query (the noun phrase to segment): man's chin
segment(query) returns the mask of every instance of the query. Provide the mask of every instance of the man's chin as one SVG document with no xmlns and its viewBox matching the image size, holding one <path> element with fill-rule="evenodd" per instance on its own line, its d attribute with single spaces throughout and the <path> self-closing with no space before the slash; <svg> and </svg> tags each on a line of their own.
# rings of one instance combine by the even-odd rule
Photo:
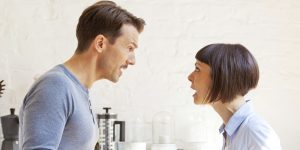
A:
<svg viewBox="0 0 300 150">
<path fill-rule="evenodd" d="M 114 83 L 118 82 L 122 74 L 123 73 L 117 72 L 113 72 L 115 73 L 111 73 L 110 76 L 107 76 L 106 79 Z"/>
<path fill-rule="evenodd" d="M 119 77 L 114 77 L 116 78 L 107 79 L 110 81 L 114 83 L 118 82 L 119 81 Z"/>
</svg>

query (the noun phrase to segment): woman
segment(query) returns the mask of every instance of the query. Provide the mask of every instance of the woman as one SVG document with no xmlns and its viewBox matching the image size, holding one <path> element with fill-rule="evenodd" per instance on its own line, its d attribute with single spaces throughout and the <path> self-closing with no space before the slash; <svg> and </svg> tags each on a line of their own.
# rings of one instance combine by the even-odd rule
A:
<svg viewBox="0 0 300 150">
<path fill-rule="evenodd" d="M 256 87 L 259 79 L 259 70 L 255 59 L 249 51 L 243 46 L 239 44 L 213 44 L 206 46 L 197 52 L 196 56 L 195 70 L 187 77 L 191 82 L 191 87 L 196 93 L 193 95 L 195 104 L 210 104 L 223 120 L 223 124 L 218 131 L 223 134 L 224 140 L 223 149 L 234 150 L 280 150 L 281 148 L 279 138 L 269 124 L 255 114 L 252 109 L 251 102 L 243 98 L 248 92 L 250 90 Z"/>
</svg>

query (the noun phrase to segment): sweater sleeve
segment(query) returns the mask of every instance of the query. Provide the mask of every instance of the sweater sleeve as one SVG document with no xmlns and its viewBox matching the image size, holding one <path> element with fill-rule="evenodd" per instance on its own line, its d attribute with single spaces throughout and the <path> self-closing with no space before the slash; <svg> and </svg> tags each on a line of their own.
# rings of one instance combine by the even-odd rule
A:
<svg viewBox="0 0 300 150">
<path fill-rule="evenodd" d="M 67 84 L 62 78 L 56 77 L 49 77 L 39 82 L 28 94 L 25 98 L 23 109 L 22 137 L 22 142 L 20 146 L 23 150 L 43 149 L 48 150 L 53 150 L 58 148 L 60 143 L 65 126 L 69 116 L 72 114 L 71 97 L 68 93 Z"/>
</svg>

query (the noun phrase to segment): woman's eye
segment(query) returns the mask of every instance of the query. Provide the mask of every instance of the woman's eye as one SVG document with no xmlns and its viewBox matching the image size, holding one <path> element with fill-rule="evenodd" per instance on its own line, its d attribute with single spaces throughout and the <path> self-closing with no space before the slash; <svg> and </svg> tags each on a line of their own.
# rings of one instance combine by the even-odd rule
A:
<svg viewBox="0 0 300 150">
<path fill-rule="evenodd" d="M 195 71 L 197 72 L 201 70 L 197 67 L 195 67 Z"/>
</svg>

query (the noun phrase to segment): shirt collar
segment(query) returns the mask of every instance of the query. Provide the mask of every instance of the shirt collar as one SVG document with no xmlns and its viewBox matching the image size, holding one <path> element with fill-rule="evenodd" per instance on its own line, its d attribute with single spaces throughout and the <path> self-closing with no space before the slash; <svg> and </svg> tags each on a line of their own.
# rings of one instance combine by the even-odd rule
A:
<svg viewBox="0 0 300 150">
<path fill-rule="evenodd" d="M 219 127 L 219 132 L 222 133 L 223 133 L 225 129 L 227 135 L 230 136 L 232 136 L 243 122 L 253 111 L 251 101 L 247 100 L 246 103 L 241 106 L 233 115 L 229 120 L 227 124 L 222 124 L 220 128 Z"/>
<path fill-rule="evenodd" d="M 86 94 L 89 94 L 89 90 L 76 78 L 74 74 L 73 74 L 66 68 L 64 64 L 61 64 L 57 66 L 60 67 L 68 77 L 76 83 Z"/>
</svg>

